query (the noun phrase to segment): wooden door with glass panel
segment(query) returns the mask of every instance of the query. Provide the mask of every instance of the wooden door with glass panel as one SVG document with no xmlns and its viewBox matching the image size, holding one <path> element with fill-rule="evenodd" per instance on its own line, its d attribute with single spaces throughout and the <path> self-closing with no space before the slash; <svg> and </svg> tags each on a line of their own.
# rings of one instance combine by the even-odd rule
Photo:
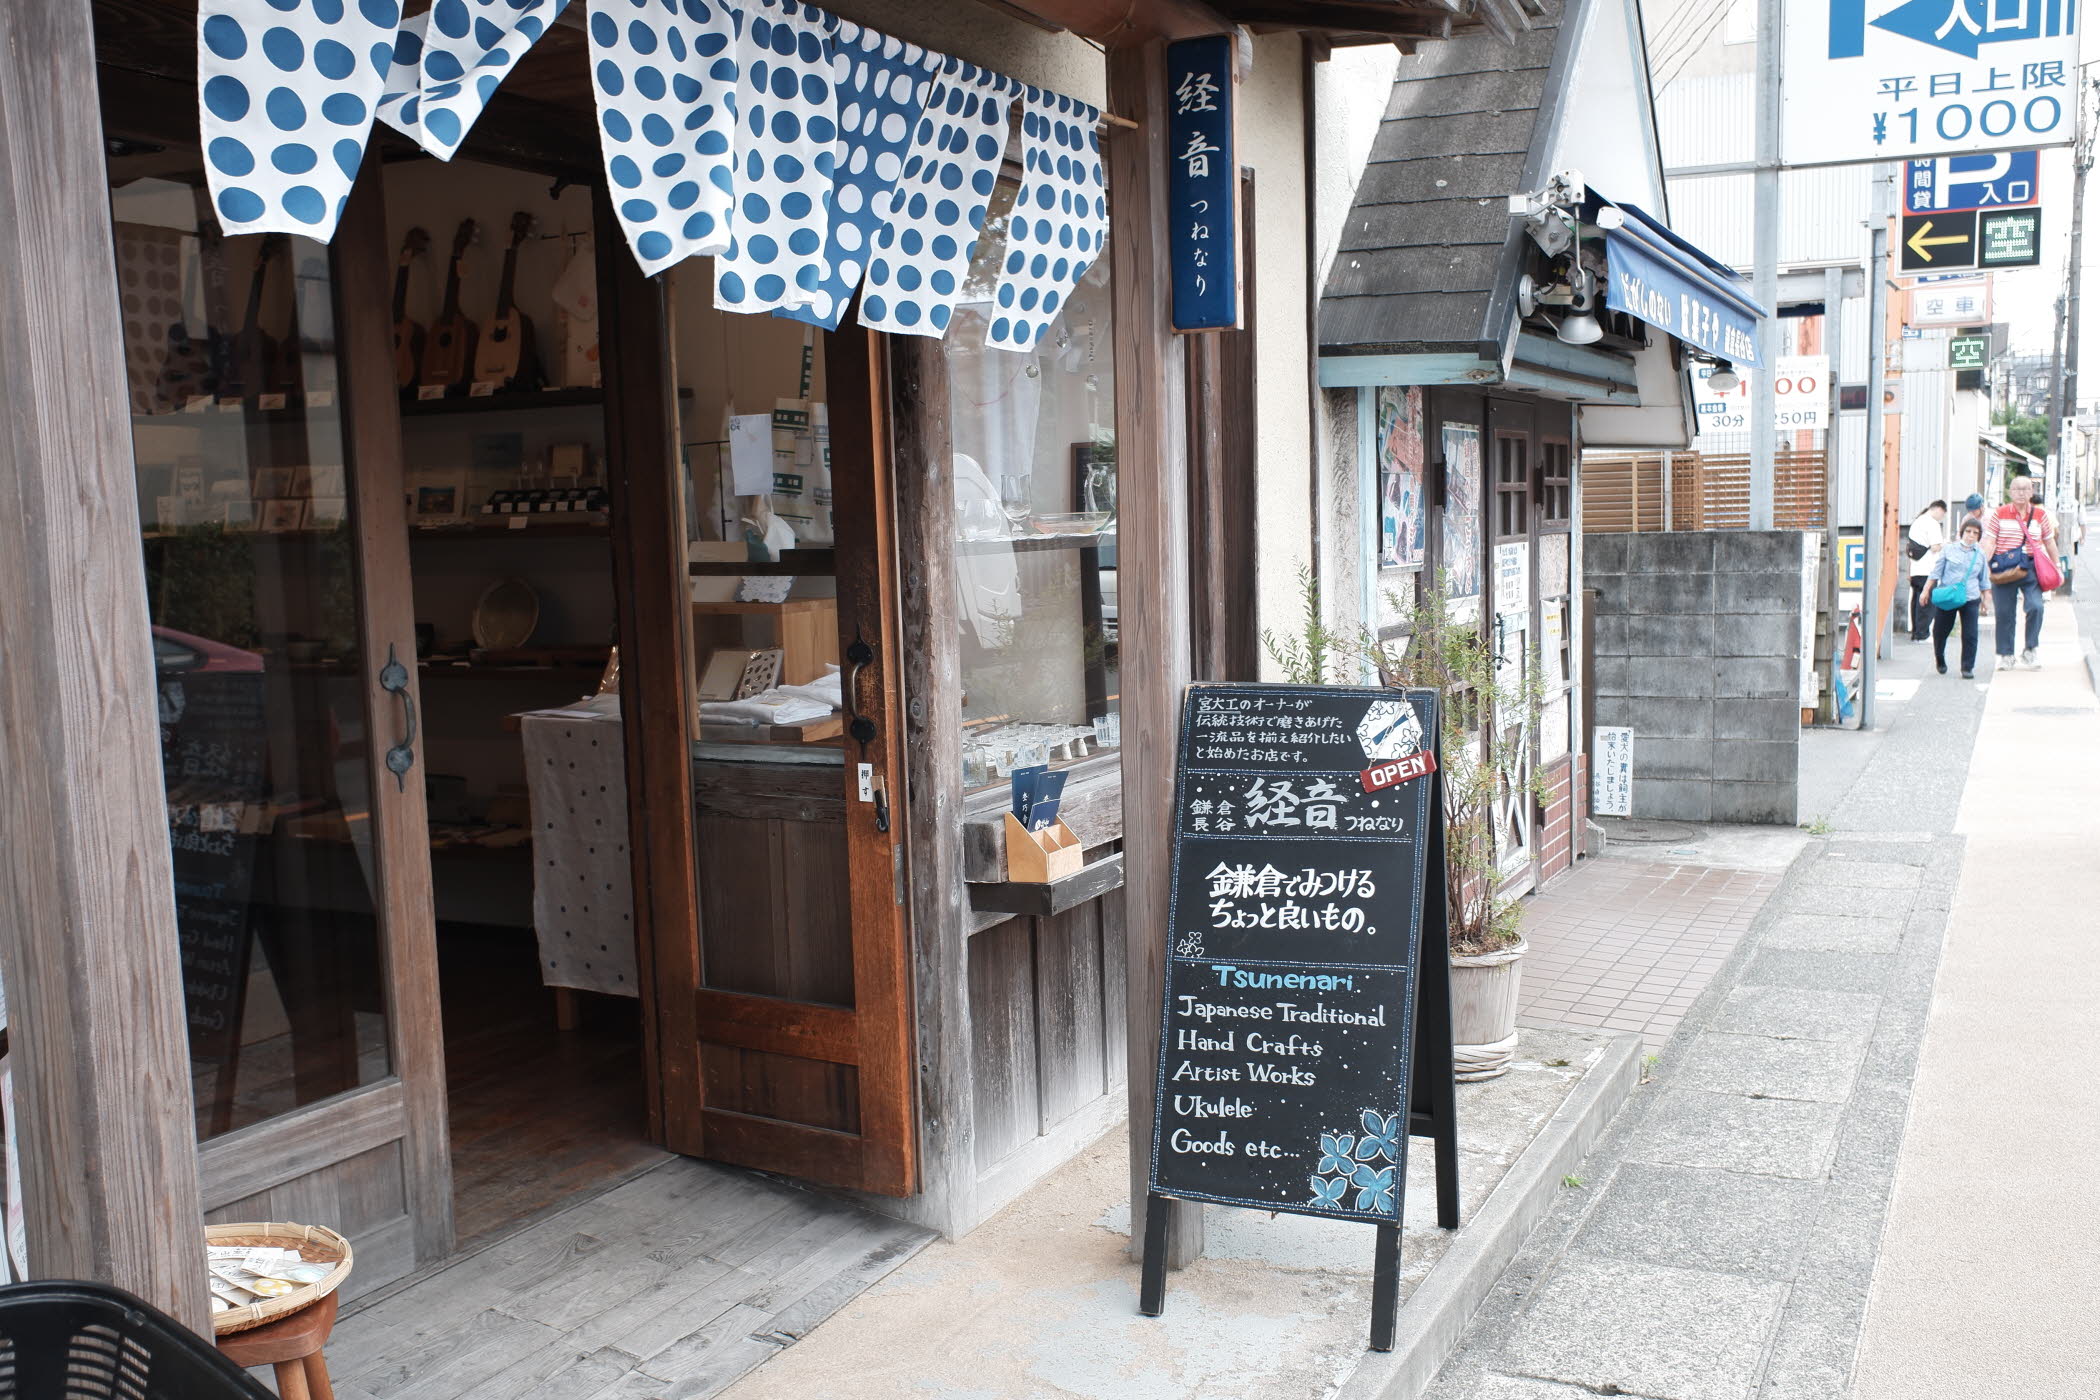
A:
<svg viewBox="0 0 2100 1400">
<path fill-rule="evenodd" d="M 691 846 L 697 882 L 686 928 L 674 925 L 659 891 L 650 906 L 665 1145 L 682 1152 L 886 1195 L 917 1190 L 908 954 L 902 892 L 901 815 L 892 808 L 900 766 L 890 500 L 879 337 L 850 326 L 821 338 L 788 321 L 722 314 L 688 292 L 675 298 L 681 345 L 738 347 L 716 367 L 697 351 L 681 358 L 696 373 L 692 392 L 773 406 L 771 497 L 737 496 L 728 451 L 687 451 L 693 489 L 665 493 L 674 519 L 681 498 L 697 503 L 676 534 L 688 559 L 674 583 L 690 624 L 685 702 L 666 715 L 638 715 L 666 753 L 692 714 Z M 750 725 L 736 693 L 770 665 L 786 686 L 810 686 L 810 715 Z M 745 532 L 772 535 L 771 562 L 752 565 L 743 545 Z M 622 296 L 649 297 L 649 285 L 619 269 Z M 635 816 L 656 828 L 672 817 L 660 804 Z M 628 365 L 608 376 L 620 396 Z M 714 407 L 687 413 L 707 427 Z M 643 602 L 631 614 L 647 630 Z M 651 870 L 652 882 L 680 872 Z"/>
<path fill-rule="evenodd" d="M 370 1288 L 450 1249 L 451 1228 L 427 856 L 387 294 L 389 268 L 375 161 L 369 161 L 331 246 L 284 235 L 224 237 L 208 200 L 196 140 L 120 110 L 139 84 L 106 74 L 111 186 L 146 570 L 205 1209 L 210 1220 L 310 1220 L 342 1230 L 357 1248 L 356 1286 Z"/>
</svg>

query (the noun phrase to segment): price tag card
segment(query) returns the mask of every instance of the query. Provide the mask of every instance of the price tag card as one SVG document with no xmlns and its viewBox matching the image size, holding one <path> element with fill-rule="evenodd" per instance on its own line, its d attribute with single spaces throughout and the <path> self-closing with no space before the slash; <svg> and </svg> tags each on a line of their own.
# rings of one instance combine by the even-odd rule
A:
<svg viewBox="0 0 2100 1400">
<path fill-rule="evenodd" d="M 333 405 L 333 391 L 326 389 L 317 389 L 307 391 L 304 397 L 305 404 L 310 408 L 327 408 Z"/>
<path fill-rule="evenodd" d="M 441 384 L 423 384 L 418 387 L 418 396 L 419 401 L 439 400 L 445 397 L 448 386 Z"/>
<path fill-rule="evenodd" d="M 469 392 L 471 397 L 479 398 L 492 396 L 499 387 L 500 381 L 477 381 L 472 384 Z"/>
<path fill-rule="evenodd" d="M 260 394 L 257 401 L 259 410 L 266 411 L 282 410 L 287 405 L 287 395 L 282 392 Z"/>
<path fill-rule="evenodd" d="M 197 395 L 188 397 L 181 408 L 184 413 L 203 413 L 209 411 L 213 406 L 215 401 L 211 395 Z"/>
<path fill-rule="evenodd" d="M 220 397 L 216 402 L 217 411 L 223 413 L 237 413 L 243 410 L 245 402 L 244 397 L 238 396 Z"/>
</svg>

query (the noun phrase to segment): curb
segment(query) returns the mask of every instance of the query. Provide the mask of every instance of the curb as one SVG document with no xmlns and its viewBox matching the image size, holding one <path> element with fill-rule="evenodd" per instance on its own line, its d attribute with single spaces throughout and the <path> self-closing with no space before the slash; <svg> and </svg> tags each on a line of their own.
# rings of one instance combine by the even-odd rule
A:
<svg viewBox="0 0 2100 1400">
<path fill-rule="evenodd" d="M 1462 1225 L 1449 1249 L 1404 1302 L 1398 1313 L 1396 1349 L 1390 1353 L 1367 1353 L 1336 1394 L 1334 1400 L 1417 1400 L 1458 1348 L 1472 1317 L 1535 1228 L 1559 1199 L 1562 1178 L 1576 1171 L 1637 1086 L 1641 1036 L 1624 1032 L 1607 1041 L 1599 1060 L 1516 1160 L 1474 1217 Z"/>
</svg>

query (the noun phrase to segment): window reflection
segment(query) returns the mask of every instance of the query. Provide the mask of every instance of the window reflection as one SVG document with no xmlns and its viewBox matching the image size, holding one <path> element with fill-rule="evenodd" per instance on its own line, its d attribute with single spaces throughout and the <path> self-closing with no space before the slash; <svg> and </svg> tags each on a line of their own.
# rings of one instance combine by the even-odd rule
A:
<svg viewBox="0 0 2100 1400">
<path fill-rule="evenodd" d="M 1034 353 L 985 346 L 1016 182 L 999 186 L 944 348 L 950 376 L 965 787 L 975 789 L 1003 782 L 1015 766 L 1072 762 L 1120 748 L 1113 353 L 1109 261 L 1104 248 Z"/>
</svg>

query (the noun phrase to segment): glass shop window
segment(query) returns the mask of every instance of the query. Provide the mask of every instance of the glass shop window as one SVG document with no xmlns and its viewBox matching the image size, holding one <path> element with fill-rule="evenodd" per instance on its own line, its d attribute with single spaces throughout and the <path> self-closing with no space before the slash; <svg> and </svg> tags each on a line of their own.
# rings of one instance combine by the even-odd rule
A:
<svg viewBox="0 0 2100 1400">
<path fill-rule="evenodd" d="M 1016 765 L 1070 763 L 1120 748 L 1113 351 L 1108 253 L 1105 246 L 1033 353 L 986 346 L 1016 183 L 1009 178 L 996 191 L 964 293 L 944 342 L 950 378 L 957 565 L 956 624 L 960 632 L 964 786 L 973 790 L 1004 782 Z"/>
</svg>

